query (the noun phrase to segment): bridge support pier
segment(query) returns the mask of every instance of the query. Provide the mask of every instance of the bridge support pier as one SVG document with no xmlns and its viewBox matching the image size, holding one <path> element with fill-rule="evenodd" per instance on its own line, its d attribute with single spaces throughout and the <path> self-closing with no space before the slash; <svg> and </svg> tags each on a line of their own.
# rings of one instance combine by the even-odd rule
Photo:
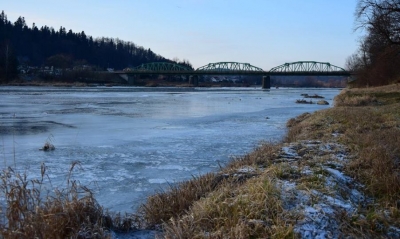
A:
<svg viewBox="0 0 400 239">
<path fill-rule="evenodd" d="M 198 76 L 196 75 L 192 75 L 194 76 L 189 76 L 189 84 L 194 86 L 195 87 L 199 86 L 198 85 Z"/>
<path fill-rule="evenodd" d="M 270 76 L 263 76 L 262 81 L 262 89 L 270 89 L 271 85 L 271 83 Z"/>
</svg>

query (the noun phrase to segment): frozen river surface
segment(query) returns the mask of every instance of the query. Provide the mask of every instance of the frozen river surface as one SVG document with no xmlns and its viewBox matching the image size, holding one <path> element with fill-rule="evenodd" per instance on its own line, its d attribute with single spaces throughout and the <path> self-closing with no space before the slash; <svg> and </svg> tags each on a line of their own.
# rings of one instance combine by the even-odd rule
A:
<svg viewBox="0 0 400 239">
<path fill-rule="evenodd" d="M 173 183 L 189 179 L 193 176 L 216 170 L 228 162 L 231 156 L 242 155 L 250 151 L 262 141 L 280 140 L 285 132 L 285 125 L 287 120 L 300 114 L 330 107 L 313 104 L 295 104 L 296 99 L 302 99 L 302 93 L 322 95 L 331 105 L 334 97 L 339 93 L 339 89 L 272 89 L 266 92 L 258 88 L 214 88 L 210 89 L 196 88 L 99 88 L 4 87 L 0 87 L 0 98 L 1 168 L 15 165 L 18 170 L 27 172 L 32 177 L 39 177 L 41 162 L 45 163 L 53 186 L 63 188 L 71 163 L 78 160 L 82 167 L 74 171 L 74 178 L 94 191 L 97 199 L 101 205 L 113 211 L 132 212 L 152 194 L 156 191 L 168 187 L 168 183 Z M 49 138 L 56 147 L 55 151 L 47 152 L 39 150 Z"/>
</svg>

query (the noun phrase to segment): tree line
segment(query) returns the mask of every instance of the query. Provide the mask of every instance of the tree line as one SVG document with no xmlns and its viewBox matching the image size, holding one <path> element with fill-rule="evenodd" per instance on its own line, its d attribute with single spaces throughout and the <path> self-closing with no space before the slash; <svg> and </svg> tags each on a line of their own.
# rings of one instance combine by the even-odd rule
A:
<svg viewBox="0 0 400 239">
<path fill-rule="evenodd" d="M 366 34 L 363 37 L 360 41 L 359 47 L 357 51 L 347 59 L 346 64 L 347 69 L 356 73 L 357 79 L 353 82 L 357 86 L 377 86 L 400 82 L 400 0 L 358 0 L 355 15 L 356 30 L 360 30 Z"/>
<path fill-rule="evenodd" d="M 121 70 L 127 67 L 131 67 L 150 62 L 167 62 L 178 63 L 188 67 L 192 67 L 188 60 L 180 61 L 176 59 L 172 60 L 165 58 L 149 49 L 139 46 L 132 42 L 109 37 L 94 38 L 86 35 L 84 31 L 76 33 L 71 30 L 67 30 L 61 26 L 57 31 L 53 27 L 43 26 L 39 28 L 33 23 L 31 27 L 27 26 L 26 22 L 24 17 L 20 17 L 13 23 L 7 19 L 7 15 L 2 11 L 0 15 L 0 80 L 4 81 L 12 79 L 16 77 L 18 73 L 17 67 L 23 65 L 40 67 L 43 66 L 51 66 L 63 69 L 85 65 L 89 65 L 99 70 L 104 70 L 107 68 L 112 68 Z"/>
</svg>

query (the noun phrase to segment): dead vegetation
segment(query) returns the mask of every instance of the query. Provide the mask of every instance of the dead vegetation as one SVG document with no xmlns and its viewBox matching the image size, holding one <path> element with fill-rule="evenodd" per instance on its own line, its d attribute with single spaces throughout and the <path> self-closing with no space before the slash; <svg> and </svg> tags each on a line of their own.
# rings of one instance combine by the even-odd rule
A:
<svg viewBox="0 0 400 239">
<path fill-rule="evenodd" d="M 145 215 L 144 219 L 146 220 L 148 227 L 153 228 L 157 225 L 172 218 L 178 217 L 184 213 L 193 203 L 193 202 L 198 200 L 216 188 L 220 182 L 218 181 L 213 173 L 211 173 L 198 177 L 193 177 L 193 179 L 176 185 L 171 185 L 170 189 L 166 192 L 160 192 L 148 198 L 147 203 L 140 208 L 140 213 Z"/>
<path fill-rule="evenodd" d="M 400 197 L 400 164 L 399 160 L 400 156 L 400 92 L 385 92 L 385 89 L 392 89 L 397 86 L 388 87 L 362 90 L 361 89 L 345 91 L 336 98 L 337 106 L 333 108 L 317 112 L 308 117 L 300 117 L 304 120 L 293 120 L 287 124 L 290 128 L 287 138 L 288 141 L 311 139 L 328 140 L 333 134 L 337 134 L 337 138 L 338 142 L 347 145 L 355 157 L 346 167 L 346 172 L 360 180 L 365 184 L 368 191 L 374 195 L 382 199 L 386 204 L 395 206 Z M 363 95 L 361 101 L 359 95 Z"/>
<path fill-rule="evenodd" d="M 270 160 L 279 153 L 279 146 L 271 144 L 264 144 L 248 155 L 232 159 L 231 163 L 216 173 L 210 173 L 199 177 L 195 177 L 191 180 L 171 187 L 168 191 L 159 193 L 149 198 L 146 204 L 142 206 L 141 211 L 144 215 L 148 227 L 155 228 L 161 224 L 164 238 L 247 238 L 251 237 L 260 238 L 277 237 L 275 238 L 293 237 L 294 233 L 291 222 L 297 217 L 284 212 L 282 202 L 274 181 L 275 170 L 264 171 L 259 169 L 268 167 L 274 163 Z"/>
<path fill-rule="evenodd" d="M 78 181 L 72 178 L 73 170 L 80 166 L 78 162 L 74 162 L 71 166 L 66 183 L 66 187 L 62 189 L 52 188 L 50 180 L 46 172 L 46 166 L 42 163 L 40 177 L 35 179 L 29 179 L 26 173 L 22 173 L 11 168 L 3 170 L 0 175 L 0 192 L 2 200 L 0 206 L 0 238 L 7 238 L 111 238 L 111 230 L 133 230 L 134 226 L 133 220 L 128 216 L 121 217 L 120 215 L 111 216 L 97 203 L 91 190 L 84 186 L 80 185 Z"/>
<path fill-rule="evenodd" d="M 311 114 L 305 113 L 287 123 L 289 130 L 283 143 L 267 143 L 245 156 L 236 158 L 219 172 L 196 178 L 151 197 L 143 207 L 147 225 L 153 228 L 160 227 L 164 238 L 269 238 L 330 237 L 349 236 L 355 238 L 400 237 L 400 150 L 400 102 L 397 91 L 391 91 L 394 87 L 346 90 L 335 99 L 337 106 Z"/>
<path fill-rule="evenodd" d="M 194 202 L 190 209 L 181 217 L 177 218 L 171 218 L 164 228 L 166 238 L 265 238 L 274 237 L 278 238 L 293 237 L 293 229 L 291 225 L 293 220 L 290 216 L 285 214 L 281 202 L 279 193 L 272 178 L 265 173 L 256 178 L 249 179 L 245 184 L 237 185 L 228 181 L 220 188 L 207 195 L 207 197 Z"/>
<path fill-rule="evenodd" d="M 338 141 L 348 146 L 354 155 L 355 159 L 348 164 L 346 168 L 346 172 L 360 180 L 367 185 L 367 189 L 373 194 L 385 200 L 387 204 L 395 205 L 400 197 L 400 164 L 399 160 L 400 154 L 400 107 L 400 98 L 393 100 L 393 94 L 400 94 L 396 92 L 389 93 L 383 92 L 379 92 L 379 87 L 377 93 L 369 89 L 363 91 L 359 90 L 351 91 L 346 91 L 338 96 L 336 100 L 338 106 L 327 110 L 317 112 L 307 118 L 300 116 L 300 120 L 293 120 L 288 123 L 290 129 L 286 139 L 289 141 L 302 140 L 311 138 L 315 139 L 326 140 L 333 134 L 338 134 Z M 363 99 L 375 99 L 373 100 L 360 100 L 359 94 L 363 94 Z"/>
<path fill-rule="evenodd" d="M 289 122 L 290 129 L 287 136 L 287 141 L 292 141 L 308 139 L 316 139 L 325 141 L 334 140 L 347 146 L 352 159 L 344 165 L 344 172 L 364 185 L 364 190 L 374 201 L 364 208 L 360 208 L 360 217 L 344 219 L 348 233 L 370 233 L 375 236 L 388 232 L 389 227 L 400 227 L 400 216 L 399 212 L 400 198 L 400 109 L 400 90 L 398 84 L 384 87 L 345 90 L 335 99 L 336 107 L 314 113 L 313 115 Z"/>
</svg>

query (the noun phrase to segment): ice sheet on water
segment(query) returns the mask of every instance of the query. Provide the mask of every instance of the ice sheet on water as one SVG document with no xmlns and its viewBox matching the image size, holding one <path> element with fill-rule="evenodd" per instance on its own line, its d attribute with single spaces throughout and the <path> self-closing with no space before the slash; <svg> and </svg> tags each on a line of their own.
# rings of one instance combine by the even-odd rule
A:
<svg viewBox="0 0 400 239">
<path fill-rule="evenodd" d="M 305 112 L 311 112 L 322 107 L 315 105 L 300 105 L 293 103 L 305 89 L 284 89 L 265 91 L 259 89 L 239 88 L 214 89 L 101 87 L 90 88 L 8 87 L 0 87 L 0 96 L 4 107 L 0 108 L 0 125 L 6 125 L 6 120 L 14 120 L 8 116 L 24 117 L 24 126 L 32 125 L 36 122 L 55 122 L 46 124 L 46 131 L 36 131 L 30 134 L 10 135 L 2 135 L 2 162 L 12 166 L 14 156 L 19 169 L 27 170 L 34 175 L 40 175 L 40 165 L 43 161 L 48 167 L 48 171 L 54 185 L 63 185 L 72 161 L 80 161 L 82 168 L 74 171 L 74 176 L 81 184 L 93 187 L 100 204 L 115 211 L 132 211 L 150 195 L 161 187 L 167 188 L 169 184 L 189 179 L 193 176 L 216 170 L 222 165 L 226 164 L 232 155 L 241 155 L 253 149 L 260 141 L 279 140 L 285 132 L 285 124 L 288 119 Z M 54 136 L 55 151 L 46 153 L 38 150 L 50 135 Z M 337 89 L 309 89 L 318 94 L 330 98 L 339 93 Z M 16 150 L 13 154 L 13 145 Z"/>
<path fill-rule="evenodd" d="M 169 182 L 165 179 L 155 178 L 151 178 L 147 180 L 150 182 L 148 183 L 155 184 L 161 184 Z"/>
<path fill-rule="evenodd" d="M 161 170 L 174 170 L 185 171 L 189 171 L 193 170 L 193 168 L 181 166 L 182 165 L 163 165 L 156 167 Z"/>
</svg>

